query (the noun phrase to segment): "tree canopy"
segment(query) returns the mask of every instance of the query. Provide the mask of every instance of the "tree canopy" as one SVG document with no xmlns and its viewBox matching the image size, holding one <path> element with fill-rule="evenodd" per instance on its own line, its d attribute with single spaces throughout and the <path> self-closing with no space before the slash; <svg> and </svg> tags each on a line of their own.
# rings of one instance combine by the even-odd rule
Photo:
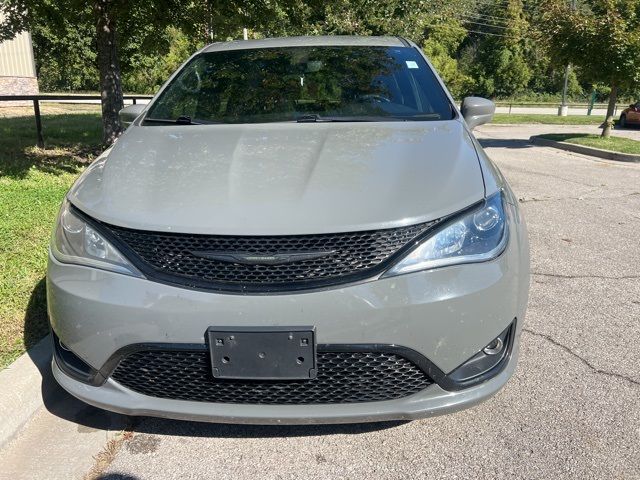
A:
<svg viewBox="0 0 640 480">
<path fill-rule="evenodd" d="M 608 136 L 611 129 L 616 99 L 619 89 L 632 89 L 640 87 L 640 0 L 582 0 L 573 8 L 560 0 L 543 0 L 544 12 L 539 28 L 553 56 L 557 61 L 575 64 L 583 78 L 593 83 L 602 82 L 609 86 L 611 90 L 606 127 L 603 132 L 603 136 Z"/>
<path fill-rule="evenodd" d="M 119 134 L 117 112 L 122 106 L 122 90 L 138 93 L 153 93 L 188 56 L 207 43 L 242 38 L 242 29 L 247 28 L 251 38 L 286 35 L 344 34 L 381 35 L 400 35 L 415 41 L 426 53 L 456 98 L 472 94 L 504 99 L 518 96 L 549 101 L 560 97 L 566 63 L 573 65 L 569 79 L 569 95 L 583 100 L 595 88 L 602 99 L 612 93 L 613 103 L 620 94 L 631 97 L 640 93 L 640 38 L 639 32 L 640 0 L 577 0 L 573 11 L 569 0 L 379 0 L 195 0 L 187 3 L 176 0 L 91 0 L 0 0 L 4 19 L 0 26 L 0 39 L 10 38 L 18 32 L 27 29 L 32 32 L 40 85 L 43 91 L 78 90 L 100 90 L 103 98 L 104 141 L 108 144 Z"/>
</svg>

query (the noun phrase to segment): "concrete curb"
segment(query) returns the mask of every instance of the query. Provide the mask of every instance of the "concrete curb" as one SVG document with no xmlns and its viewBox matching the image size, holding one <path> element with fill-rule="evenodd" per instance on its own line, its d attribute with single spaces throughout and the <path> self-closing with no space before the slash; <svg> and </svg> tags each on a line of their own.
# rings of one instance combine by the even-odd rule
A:
<svg viewBox="0 0 640 480">
<path fill-rule="evenodd" d="M 51 338 L 47 336 L 0 373 L 0 479 L 25 480 L 55 480 L 82 479 L 90 475 L 98 476 L 97 470 L 113 455 L 114 444 L 108 442 L 118 438 L 117 434 L 130 425 L 126 417 L 92 407 L 67 394 L 57 383 L 51 372 Z"/>
<path fill-rule="evenodd" d="M 640 162 L 640 155 L 614 152 L 585 146 L 547 139 L 539 136 L 531 136 L 530 141 L 532 144 L 551 147 L 572 152 L 596 157 L 611 160 L 626 162 Z"/>
<path fill-rule="evenodd" d="M 43 389 L 42 372 L 50 368 L 51 354 L 51 343 L 50 336 L 48 335 L 26 353 L 21 356 L 9 366 L 0 372 L 0 412 L 2 412 L 2 420 L 0 424 L 0 449 L 4 447 L 22 428 L 40 408 L 44 406 L 44 398 L 51 392 Z"/>
</svg>

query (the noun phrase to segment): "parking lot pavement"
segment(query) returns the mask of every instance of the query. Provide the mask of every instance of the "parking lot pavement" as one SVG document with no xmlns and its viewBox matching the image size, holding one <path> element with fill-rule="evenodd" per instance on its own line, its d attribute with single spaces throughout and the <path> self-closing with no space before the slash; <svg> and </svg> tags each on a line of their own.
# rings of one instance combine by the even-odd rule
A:
<svg viewBox="0 0 640 480">
<path fill-rule="evenodd" d="M 588 479 L 593 478 L 640 479 L 640 262 L 640 166 L 603 161 L 548 148 L 534 147 L 524 141 L 535 129 L 488 126 L 477 133 L 521 200 L 530 230 L 533 272 L 530 305 L 522 338 L 520 362 L 516 374 L 504 390 L 484 404 L 453 415 L 399 424 L 310 427 L 248 427 L 141 419 L 103 478 L 236 478 L 359 478 L 516 478 L 539 479 L 564 478 Z"/>
</svg>

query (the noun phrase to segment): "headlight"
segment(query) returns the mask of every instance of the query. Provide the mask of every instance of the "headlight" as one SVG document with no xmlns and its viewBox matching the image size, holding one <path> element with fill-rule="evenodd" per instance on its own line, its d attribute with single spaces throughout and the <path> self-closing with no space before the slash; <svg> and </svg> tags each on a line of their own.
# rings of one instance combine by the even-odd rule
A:
<svg viewBox="0 0 640 480">
<path fill-rule="evenodd" d="M 502 253 L 507 243 L 508 233 L 508 224 L 501 191 L 487 199 L 481 207 L 447 224 L 439 230 L 429 236 L 394 266 L 383 275 L 391 276 L 440 267 L 457 264 L 487 261 L 497 257 Z"/>
<path fill-rule="evenodd" d="M 89 224 L 73 213 L 69 202 L 65 199 L 60 210 L 51 243 L 51 252 L 56 259 L 61 262 L 88 266 L 130 275 L 142 277 L 141 273 L 114 248 L 104 237 Z"/>
</svg>

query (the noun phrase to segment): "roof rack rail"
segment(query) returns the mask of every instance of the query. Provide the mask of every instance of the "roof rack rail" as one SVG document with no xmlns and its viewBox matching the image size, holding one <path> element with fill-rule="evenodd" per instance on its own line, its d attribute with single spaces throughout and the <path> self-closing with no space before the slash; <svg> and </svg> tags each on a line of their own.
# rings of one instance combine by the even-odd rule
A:
<svg viewBox="0 0 640 480">
<path fill-rule="evenodd" d="M 409 42 L 404 38 L 401 36 L 397 36 L 398 39 L 402 42 L 405 47 L 409 47 L 411 46 Z"/>
</svg>

